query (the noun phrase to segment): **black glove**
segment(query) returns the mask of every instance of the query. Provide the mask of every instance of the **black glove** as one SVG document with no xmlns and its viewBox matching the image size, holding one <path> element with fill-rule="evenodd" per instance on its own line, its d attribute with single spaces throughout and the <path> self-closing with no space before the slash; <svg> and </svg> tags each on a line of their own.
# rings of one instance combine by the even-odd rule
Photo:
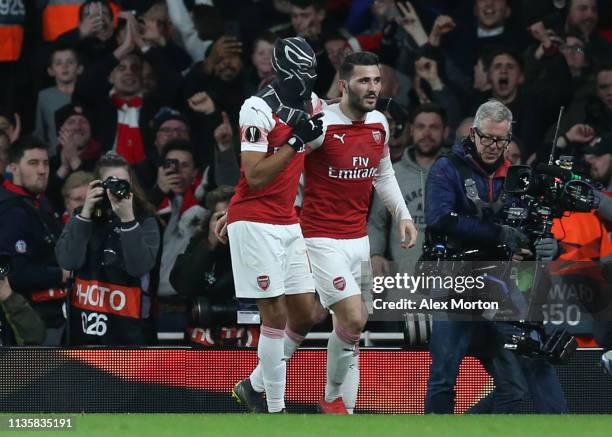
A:
<svg viewBox="0 0 612 437">
<path fill-rule="evenodd" d="M 319 113 L 309 119 L 303 118 L 297 122 L 297 123 L 293 128 L 293 133 L 287 143 L 297 152 L 306 144 L 321 136 L 323 132 L 323 113 Z"/>
<path fill-rule="evenodd" d="M 536 253 L 536 259 L 544 261 L 552 261 L 556 257 L 558 253 L 559 247 L 557 240 L 553 238 L 541 238 L 536 241 L 534 245 Z"/>
<path fill-rule="evenodd" d="M 504 244 L 510 249 L 512 253 L 516 253 L 520 248 L 526 247 L 529 242 L 528 237 L 523 233 L 517 229 L 507 225 L 501 225 L 501 229 L 499 235 L 499 241 Z"/>
</svg>

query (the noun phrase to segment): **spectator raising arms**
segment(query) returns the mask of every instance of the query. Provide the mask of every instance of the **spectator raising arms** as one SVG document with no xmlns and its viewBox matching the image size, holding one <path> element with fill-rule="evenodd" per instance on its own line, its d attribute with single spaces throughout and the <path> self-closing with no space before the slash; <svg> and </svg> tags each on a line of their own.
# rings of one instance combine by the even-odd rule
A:
<svg viewBox="0 0 612 437">
<path fill-rule="evenodd" d="M 129 164 L 137 164 L 145 158 L 146 125 L 158 111 L 160 107 L 171 103 L 175 98 L 180 78 L 179 72 L 169 65 L 159 48 L 148 46 L 142 40 L 137 22 L 132 14 L 124 13 L 123 16 L 127 22 L 124 38 L 120 46 L 111 54 L 103 58 L 85 72 L 77 83 L 76 96 L 96 116 L 93 125 L 93 136 L 101 142 L 106 150 L 111 148 L 126 159 Z M 142 74 L 143 58 L 149 62 L 156 72 L 159 85 L 154 92 L 144 95 Z"/>
</svg>

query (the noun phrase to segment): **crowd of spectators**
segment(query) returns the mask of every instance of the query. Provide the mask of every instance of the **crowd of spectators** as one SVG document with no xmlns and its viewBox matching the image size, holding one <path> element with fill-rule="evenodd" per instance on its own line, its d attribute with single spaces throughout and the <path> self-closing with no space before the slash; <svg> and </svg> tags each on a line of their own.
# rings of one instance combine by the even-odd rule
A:
<svg viewBox="0 0 612 437">
<path fill-rule="evenodd" d="M 326 0 L 120 0 L 46 1 L 10 0 L 0 6 L 0 179 L 6 191 L 27 200 L 38 216 L 27 220 L 6 212 L 15 205 L 10 196 L 0 196 L 1 223 L 0 250 L 21 259 L 13 263 L 9 277 L 13 290 L 26 296 L 34 308 L 44 307 L 41 317 L 47 324 L 46 345 L 67 341 L 51 301 L 34 298 L 39 289 L 62 288 L 71 283 L 71 273 L 55 257 L 32 253 L 36 245 L 26 223 L 42 223 L 40 238 L 60 239 L 47 220 L 65 227 L 86 201 L 100 158 L 112 151 L 127 163 L 157 221 L 159 232 L 156 267 L 145 273 L 156 276 L 146 288 L 152 299 L 146 322 L 159 331 L 184 333 L 200 344 L 256 344 L 257 333 L 218 322 L 195 329 L 189 315 L 194 295 L 208 296 L 207 308 L 196 307 L 191 313 L 210 313 L 210 306 L 234 299 L 229 252 L 211 237 L 210 229 L 232 194 L 239 177 L 238 113 L 244 100 L 275 79 L 270 60 L 275 38 L 303 35 L 317 53 L 316 93 L 327 100 L 339 97 L 338 68 L 347 53 L 366 50 L 380 55 L 383 84 L 379 106 L 391 126 L 390 148 L 398 181 L 420 232 L 424 231 L 424 188 L 428 170 L 436 157 L 467 134 L 475 108 L 492 97 L 507 105 L 514 113 L 513 140 L 505 155 L 514 163 L 547 162 L 560 106 L 566 107 L 557 142 L 558 151 L 581 158 L 589 144 L 612 131 L 612 3 L 598 0 Z M 386 273 L 390 259 L 400 262 L 399 243 L 380 200 L 375 198 L 369 226 L 375 275 Z M 419 255 L 416 251 L 407 255 L 412 263 Z"/>
</svg>

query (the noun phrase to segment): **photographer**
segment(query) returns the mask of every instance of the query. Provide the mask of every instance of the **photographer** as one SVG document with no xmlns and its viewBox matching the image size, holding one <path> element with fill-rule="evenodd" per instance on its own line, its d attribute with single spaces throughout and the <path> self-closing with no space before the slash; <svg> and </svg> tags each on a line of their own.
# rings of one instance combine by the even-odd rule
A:
<svg viewBox="0 0 612 437">
<path fill-rule="evenodd" d="M 194 303 L 200 309 L 199 313 L 192 311 L 192 317 L 200 316 L 194 319 L 188 328 L 192 342 L 208 346 L 218 344 L 248 346 L 256 346 L 257 342 L 248 341 L 254 332 L 250 328 L 248 332 L 235 326 L 236 304 L 234 298 L 234 283 L 231 264 L 229 246 L 221 244 L 214 234 L 214 229 L 219 217 L 223 215 L 234 192 L 234 187 L 222 186 L 207 194 L 205 205 L 211 213 L 198 228 L 184 253 L 178 256 L 170 275 L 170 282 L 180 295 L 194 298 Z"/>
<path fill-rule="evenodd" d="M 512 113 L 506 106 L 492 99 L 479 107 L 469 135 L 462 144 L 455 145 L 450 153 L 437 160 L 430 170 L 426 185 L 425 212 L 429 244 L 432 240 L 444 241 L 448 249 L 458 251 L 476 248 L 485 250 L 503 244 L 516 262 L 533 255 L 527 248 L 528 239 L 522 232 L 506 225 L 493 224 L 493 218 L 503 205 L 500 197 L 509 163 L 503 158 L 504 150 L 511 140 Z M 496 389 L 492 412 L 501 413 L 518 412 L 519 403 L 526 395 L 532 379 L 524 376 L 521 359 L 514 353 L 503 348 L 506 336 L 512 332 L 512 326 L 504 323 L 451 321 L 434 321 L 430 345 L 432 361 L 425 408 L 428 413 L 452 413 L 454 409 L 454 388 L 460 364 L 474 338 L 484 330 L 491 334 L 495 344 L 490 345 L 494 353 L 493 360 Z M 564 412 L 567 408 L 554 369 L 549 363 L 537 364 L 538 378 L 549 390 L 548 395 L 558 400 L 559 406 L 551 406 L 546 412 Z M 556 254 L 555 239 L 540 239 L 535 245 L 537 259 L 552 260 Z M 487 259 L 504 259 L 489 252 Z M 537 365 L 530 362 L 530 373 Z"/>
<path fill-rule="evenodd" d="M 70 334 L 72 344 L 137 345 L 150 344 L 153 340 L 149 317 L 151 301 L 151 291 L 155 289 L 158 266 L 160 239 L 159 230 L 152 207 L 148 204 L 126 160 L 110 151 L 101 158 L 95 172 L 96 180 L 90 183 L 85 202 L 81 211 L 68 222 L 56 246 L 56 253 L 59 264 L 65 269 L 74 271 L 75 285 L 72 291 L 70 314 Z"/>
</svg>

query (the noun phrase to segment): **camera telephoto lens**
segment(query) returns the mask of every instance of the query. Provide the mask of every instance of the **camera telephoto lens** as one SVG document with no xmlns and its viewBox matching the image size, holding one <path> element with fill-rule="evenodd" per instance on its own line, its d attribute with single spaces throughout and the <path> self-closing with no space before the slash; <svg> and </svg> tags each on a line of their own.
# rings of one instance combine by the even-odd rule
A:
<svg viewBox="0 0 612 437">
<path fill-rule="evenodd" d="M 131 191 L 131 187 L 128 181 L 112 176 L 109 176 L 103 183 L 103 187 L 111 192 L 115 196 L 122 199 L 128 198 Z"/>
</svg>

